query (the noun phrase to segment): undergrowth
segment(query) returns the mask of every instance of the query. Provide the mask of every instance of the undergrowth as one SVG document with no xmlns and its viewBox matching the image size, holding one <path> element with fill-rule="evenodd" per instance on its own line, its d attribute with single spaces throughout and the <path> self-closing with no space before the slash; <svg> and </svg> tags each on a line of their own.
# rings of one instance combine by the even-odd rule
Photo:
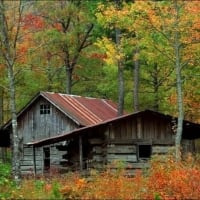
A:
<svg viewBox="0 0 200 200">
<path fill-rule="evenodd" d="M 176 162 L 171 155 L 163 157 L 156 156 L 150 160 L 150 167 L 144 174 L 142 170 L 136 171 L 134 176 L 130 176 L 129 171 L 120 165 L 115 163 L 118 168 L 115 172 L 109 167 L 103 172 L 99 172 L 91 169 L 89 177 L 84 177 L 77 173 L 68 173 L 63 175 L 55 174 L 50 177 L 40 177 L 36 179 L 32 178 L 24 178 L 20 186 L 15 185 L 10 176 L 10 169 L 9 165 L 0 163 L 0 199 L 154 199 L 158 200 L 163 199 L 200 199 L 200 160 L 196 155 L 195 157 L 188 155 L 182 162 Z"/>
</svg>

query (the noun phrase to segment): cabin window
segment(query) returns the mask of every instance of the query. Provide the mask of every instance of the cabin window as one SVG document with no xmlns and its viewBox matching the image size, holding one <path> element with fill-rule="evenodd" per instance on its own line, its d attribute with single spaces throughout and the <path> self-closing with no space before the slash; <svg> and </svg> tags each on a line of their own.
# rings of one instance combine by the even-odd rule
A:
<svg viewBox="0 0 200 200">
<path fill-rule="evenodd" d="M 40 114 L 50 114 L 50 104 L 41 104 L 40 107 Z"/>
<path fill-rule="evenodd" d="M 151 157 L 152 150 L 152 146 L 147 144 L 139 144 L 138 147 L 138 159 L 147 159 Z"/>
</svg>

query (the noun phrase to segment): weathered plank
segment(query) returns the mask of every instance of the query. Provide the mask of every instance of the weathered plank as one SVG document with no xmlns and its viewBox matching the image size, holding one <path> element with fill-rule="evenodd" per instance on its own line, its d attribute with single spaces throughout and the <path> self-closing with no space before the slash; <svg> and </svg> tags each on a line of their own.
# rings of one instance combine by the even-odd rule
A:
<svg viewBox="0 0 200 200">
<path fill-rule="evenodd" d="M 29 165 L 25 166 L 27 165 L 22 165 L 21 167 L 21 171 L 33 171 L 34 169 L 34 167 L 32 166 L 27 166 Z M 38 166 L 36 167 L 37 171 L 42 170 L 42 168 Z"/>
<path fill-rule="evenodd" d="M 133 163 L 128 163 L 127 166 L 129 169 L 140 169 L 149 168 L 150 165 L 149 162 L 137 162 Z"/>
<path fill-rule="evenodd" d="M 29 155 L 33 155 L 33 148 L 27 148 L 27 147 L 23 149 L 23 153 L 26 157 L 26 155 L 29 156 Z M 36 155 L 41 155 L 42 152 L 41 149 L 36 148 L 35 151 L 35 155 L 38 156 Z"/>
<path fill-rule="evenodd" d="M 107 153 L 122 154 L 131 154 L 131 153 L 135 154 L 136 152 L 136 146 L 134 145 L 115 145 L 113 146 L 108 146 L 107 149 Z"/>
<path fill-rule="evenodd" d="M 101 154 L 103 153 L 103 150 L 101 146 L 94 146 L 92 151 L 94 152 L 92 153 Z"/>
<path fill-rule="evenodd" d="M 175 141 L 176 140 L 168 139 L 163 140 L 161 139 L 153 139 L 152 142 L 153 145 L 174 145 Z"/>
<path fill-rule="evenodd" d="M 172 147 L 170 146 L 152 146 L 152 154 L 166 154 L 170 152 Z"/>
<path fill-rule="evenodd" d="M 93 138 L 88 140 L 90 144 L 97 145 L 101 145 L 103 142 L 103 140 L 99 138 Z"/>
<path fill-rule="evenodd" d="M 33 166 L 34 165 L 34 161 L 32 160 L 23 160 L 21 165 L 24 166 Z M 41 165 L 41 161 L 36 161 L 36 165 L 38 166 Z"/>
<path fill-rule="evenodd" d="M 107 156 L 107 160 L 108 162 L 116 160 L 127 162 L 136 162 L 137 160 L 137 156 L 134 154 L 129 154 L 131 155 L 125 154 L 117 154 L 119 155 L 113 154 L 108 154 Z"/>
<path fill-rule="evenodd" d="M 100 155 L 95 155 L 97 154 L 93 155 L 93 161 L 98 162 L 103 162 L 103 157 Z"/>
<path fill-rule="evenodd" d="M 24 161 L 28 160 L 26 161 L 33 160 L 33 155 L 27 156 L 26 154 L 23 158 Z M 36 161 L 41 160 L 43 160 L 43 157 L 39 155 L 35 157 L 35 159 Z"/>
</svg>

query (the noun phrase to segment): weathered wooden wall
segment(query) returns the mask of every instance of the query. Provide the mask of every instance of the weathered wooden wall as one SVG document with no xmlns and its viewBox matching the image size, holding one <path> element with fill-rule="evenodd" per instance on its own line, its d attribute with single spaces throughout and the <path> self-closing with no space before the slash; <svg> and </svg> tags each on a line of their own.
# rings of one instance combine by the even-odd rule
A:
<svg viewBox="0 0 200 200">
<path fill-rule="evenodd" d="M 133 170 L 140 168 L 144 168 L 148 167 L 148 159 L 140 159 L 138 156 L 138 146 L 144 144 L 151 145 L 151 155 L 159 154 L 163 155 L 169 153 L 174 144 L 174 136 L 172 131 L 170 122 L 156 117 L 154 118 L 146 116 L 141 117 L 137 117 L 126 120 L 122 120 L 117 123 L 110 123 L 104 131 L 105 136 L 106 136 L 104 140 L 98 138 L 94 138 L 89 141 L 93 147 L 93 158 L 90 163 L 90 167 L 98 168 L 102 168 L 104 164 L 109 164 L 116 160 L 121 161 L 130 169 Z"/>
<path fill-rule="evenodd" d="M 33 153 L 34 151 L 33 147 L 24 147 L 23 150 L 23 159 L 21 165 L 21 170 L 22 174 L 34 174 L 36 170 L 36 173 L 41 174 L 43 173 L 43 152 L 42 148 L 36 148 L 35 151 L 35 162 L 34 159 Z"/>
<path fill-rule="evenodd" d="M 68 118 L 56 108 L 54 106 L 50 105 L 51 107 L 50 106 L 51 111 L 50 114 L 40 114 L 40 105 L 45 103 L 49 104 L 45 99 L 40 98 L 35 104 L 31 106 L 27 112 L 19 118 L 18 123 L 18 130 L 22 135 L 23 133 L 23 142 L 24 144 L 29 142 L 51 137 L 74 129 L 78 127 L 77 126 L 72 120 Z"/>
<path fill-rule="evenodd" d="M 50 161 L 51 169 L 65 169 L 65 171 L 70 170 L 80 170 L 82 164 L 84 169 L 90 169 L 94 168 L 100 170 L 114 161 L 122 161 L 127 168 L 131 171 L 135 171 L 137 169 L 147 168 L 149 165 L 148 161 L 150 157 L 144 158 L 139 156 L 139 146 L 146 145 L 150 148 L 150 152 L 151 156 L 157 154 L 164 155 L 171 151 L 174 145 L 175 136 L 171 128 L 171 121 L 155 116 L 136 116 L 138 115 L 128 118 L 122 120 L 109 123 L 105 126 L 101 127 L 96 126 L 95 128 L 87 130 L 89 131 L 80 137 L 82 137 L 82 156 L 80 156 L 80 145 L 78 137 L 72 137 L 68 142 L 65 150 L 56 148 L 58 144 L 50 145 Z M 36 169 L 37 173 L 44 173 L 44 148 L 36 148 L 35 157 Z M 24 156 L 23 171 L 30 169 L 34 172 L 33 162 L 34 164 L 33 155 L 33 149 L 28 149 L 24 148 Z M 193 150 L 193 142 L 186 139 L 183 143 L 186 150 Z M 53 118 L 56 121 L 61 119 L 62 114 L 57 114 L 57 116 Z M 60 125 L 69 127 L 66 120 L 66 125 Z M 66 163 L 66 165 L 62 165 L 62 161 Z M 80 158 L 82 158 L 82 163 L 80 162 Z M 70 125 L 71 129 L 74 125 Z M 72 163 L 69 166 L 67 163 Z M 45 132 L 47 129 L 43 129 Z"/>
</svg>

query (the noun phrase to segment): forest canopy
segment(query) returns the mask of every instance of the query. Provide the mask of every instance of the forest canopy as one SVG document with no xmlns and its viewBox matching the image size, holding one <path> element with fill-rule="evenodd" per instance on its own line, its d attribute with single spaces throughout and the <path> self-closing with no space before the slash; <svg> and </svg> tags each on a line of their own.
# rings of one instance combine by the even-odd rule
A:
<svg viewBox="0 0 200 200">
<path fill-rule="evenodd" d="M 185 118 L 198 122 L 200 118 L 199 108 L 200 66 L 199 56 L 200 50 L 200 40 L 199 5 L 198 1 L 178 1 L 179 10 L 177 16 L 171 1 L 119 1 L 97 0 L 93 1 L 73 0 L 66 1 L 22 1 L 23 11 L 20 17 L 13 16 L 15 5 L 6 0 L 5 15 L 8 27 L 8 35 L 10 42 L 10 47 L 16 49 L 11 51 L 12 58 L 14 62 L 13 68 L 14 82 L 16 93 L 16 107 L 19 111 L 39 90 L 75 94 L 86 96 L 106 98 L 118 102 L 119 94 L 119 69 L 123 69 L 123 97 L 125 110 L 132 112 L 136 109 L 142 110 L 146 108 L 177 115 L 176 71 L 174 67 L 177 60 L 174 53 L 175 37 L 174 32 L 178 34 L 178 44 L 183 99 Z M 5 48 L 1 42 L 0 67 L 0 106 L 2 111 L 1 124 L 10 118 L 9 91 L 6 63 L 3 53 Z M 18 28 L 16 22 L 17 18 L 21 24 Z M 175 17 L 178 17 L 178 25 L 175 24 Z M 118 31 L 118 43 L 116 34 Z"/>
</svg>

